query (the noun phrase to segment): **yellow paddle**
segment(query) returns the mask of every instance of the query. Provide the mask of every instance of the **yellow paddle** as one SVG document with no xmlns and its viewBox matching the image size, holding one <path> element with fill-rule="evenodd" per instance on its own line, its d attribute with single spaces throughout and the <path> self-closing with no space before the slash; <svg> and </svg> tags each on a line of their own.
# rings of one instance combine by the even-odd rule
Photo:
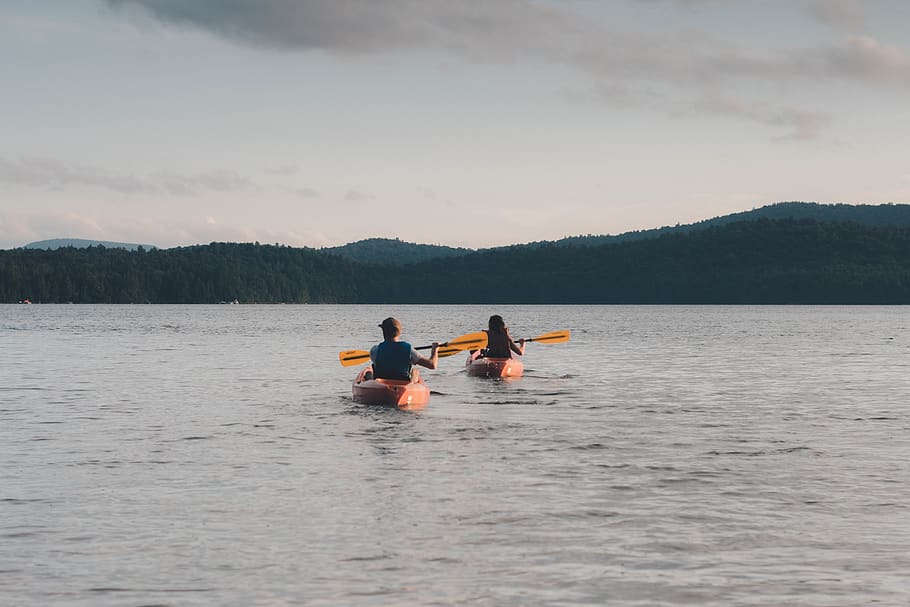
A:
<svg viewBox="0 0 910 607">
<path fill-rule="evenodd" d="M 440 348 L 437 352 L 439 357 L 449 356 L 468 349 L 479 349 L 485 347 L 487 343 L 487 337 L 486 333 L 481 331 L 460 336 L 447 342 L 440 344 Z M 353 366 L 368 362 L 370 359 L 370 355 L 369 351 L 363 350 L 347 350 L 339 353 L 339 360 L 343 366 Z M 418 350 L 431 349 L 431 345 L 414 348 Z"/>
<path fill-rule="evenodd" d="M 570 330 L 563 330 L 561 331 L 555 331 L 543 334 L 536 337 L 523 340 L 527 343 L 533 341 L 544 343 L 561 343 L 569 341 L 570 337 Z M 485 337 L 480 344 L 467 347 L 440 347 L 438 351 L 438 357 L 450 356 L 466 349 L 474 350 L 483 348 L 487 346 L 486 332 L 479 332 L 474 334 L 469 334 L 472 338 L 481 334 Z"/>
<path fill-rule="evenodd" d="M 563 330 L 561 331 L 555 331 L 543 334 L 536 337 L 523 340 L 526 342 L 557 343 L 563 343 L 569 341 L 570 337 L 570 330 Z"/>
<path fill-rule="evenodd" d="M 560 331 L 555 331 L 543 334 L 533 338 L 524 339 L 525 343 L 534 341 L 544 343 L 561 343 L 569 341 L 570 337 L 570 330 L 562 330 Z M 484 338 L 481 343 L 464 348 L 452 348 L 440 347 L 438 354 L 439 357 L 450 356 L 466 349 L 474 350 L 483 348 L 487 346 L 486 332 L 480 332 L 469 335 L 472 337 L 483 334 Z"/>
</svg>

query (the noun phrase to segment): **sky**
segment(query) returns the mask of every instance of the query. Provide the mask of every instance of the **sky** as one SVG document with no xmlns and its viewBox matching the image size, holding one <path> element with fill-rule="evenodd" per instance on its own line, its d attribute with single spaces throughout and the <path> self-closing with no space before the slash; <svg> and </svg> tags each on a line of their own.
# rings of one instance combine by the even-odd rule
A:
<svg viewBox="0 0 910 607">
<path fill-rule="evenodd" d="M 375 237 L 477 248 L 588 234 L 609 234 L 692 222 L 784 201 L 870 204 L 910 202 L 910 2 L 901 0 L 186 0 L 0 0 L 0 249 L 49 238 L 81 238 L 172 247 L 220 241 L 324 247 Z"/>
</svg>

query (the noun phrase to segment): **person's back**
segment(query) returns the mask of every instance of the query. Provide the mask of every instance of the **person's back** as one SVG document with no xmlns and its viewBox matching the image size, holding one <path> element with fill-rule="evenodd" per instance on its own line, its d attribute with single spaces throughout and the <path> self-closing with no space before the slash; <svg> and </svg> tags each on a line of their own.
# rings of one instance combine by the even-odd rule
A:
<svg viewBox="0 0 910 607">
<path fill-rule="evenodd" d="M 399 321 L 392 317 L 388 317 L 379 325 L 383 332 L 384 341 L 374 346 L 370 351 L 373 370 L 372 378 L 399 380 L 417 380 L 416 370 L 412 374 L 412 365 L 420 365 L 430 369 L 436 369 L 438 354 L 438 343 L 434 342 L 431 347 L 431 357 L 427 358 L 420 356 L 410 343 L 399 340 L 401 332 L 401 326 Z"/>
<path fill-rule="evenodd" d="M 488 341 L 484 355 L 491 358 L 511 358 L 513 352 L 520 355 L 523 354 L 523 346 L 524 340 L 519 340 L 520 346 L 516 344 L 509 334 L 509 332 L 501 316 L 497 315 L 492 315 L 489 320 L 487 333 Z"/>
<path fill-rule="evenodd" d="M 412 347 L 410 343 L 401 341 L 384 341 L 376 346 L 373 367 L 374 377 L 387 379 L 408 380 L 410 376 L 412 363 L 411 358 Z"/>
<path fill-rule="evenodd" d="M 507 332 L 503 331 L 499 331 L 487 330 L 488 340 L 485 356 L 495 358 L 511 358 L 510 339 Z"/>
</svg>

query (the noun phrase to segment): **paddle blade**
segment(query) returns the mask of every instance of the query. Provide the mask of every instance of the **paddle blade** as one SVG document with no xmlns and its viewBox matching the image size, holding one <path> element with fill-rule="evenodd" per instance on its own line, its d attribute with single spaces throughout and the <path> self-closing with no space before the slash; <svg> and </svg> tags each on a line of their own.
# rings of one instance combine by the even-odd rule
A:
<svg viewBox="0 0 910 607">
<path fill-rule="evenodd" d="M 440 358 L 451 356 L 459 353 L 464 351 L 464 349 L 459 347 L 440 347 L 437 352 Z"/>
<path fill-rule="evenodd" d="M 555 331 L 535 337 L 526 341 L 540 342 L 545 343 L 561 343 L 569 341 L 570 337 L 570 330 L 564 330 L 562 331 Z"/>
<path fill-rule="evenodd" d="M 439 355 L 443 355 L 442 351 L 454 350 L 445 355 L 450 355 L 460 351 L 471 349 L 481 349 L 486 347 L 487 343 L 487 334 L 482 331 L 464 335 L 448 341 L 444 346 L 439 349 Z"/>
<path fill-rule="evenodd" d="M 343 351 L 339 353 L 339 360 L 343 366 L 354 366 L 370 361 L 370 355 L 369 351 L 359 350 L 349 350 L 347 351 Z"/>
</svg>

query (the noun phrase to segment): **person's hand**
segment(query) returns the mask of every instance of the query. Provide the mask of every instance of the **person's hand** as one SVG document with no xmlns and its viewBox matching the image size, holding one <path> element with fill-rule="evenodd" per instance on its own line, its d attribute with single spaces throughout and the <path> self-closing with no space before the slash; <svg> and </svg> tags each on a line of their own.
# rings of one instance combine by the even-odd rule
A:
<svg viewBox="0 0 910 607">
<path fill-rule="evenodd" d="M 525 342 L 525 338 L 520 338 L 518 341 L 518 342 L 520 346 L 524 346 Z"/>
<path fill-rule="evenodd" d="M 439 342 L 433 342 L 431 345 L 431 349 L 434 353 L 438 348 L 439 346 Z"/>
</svg>

